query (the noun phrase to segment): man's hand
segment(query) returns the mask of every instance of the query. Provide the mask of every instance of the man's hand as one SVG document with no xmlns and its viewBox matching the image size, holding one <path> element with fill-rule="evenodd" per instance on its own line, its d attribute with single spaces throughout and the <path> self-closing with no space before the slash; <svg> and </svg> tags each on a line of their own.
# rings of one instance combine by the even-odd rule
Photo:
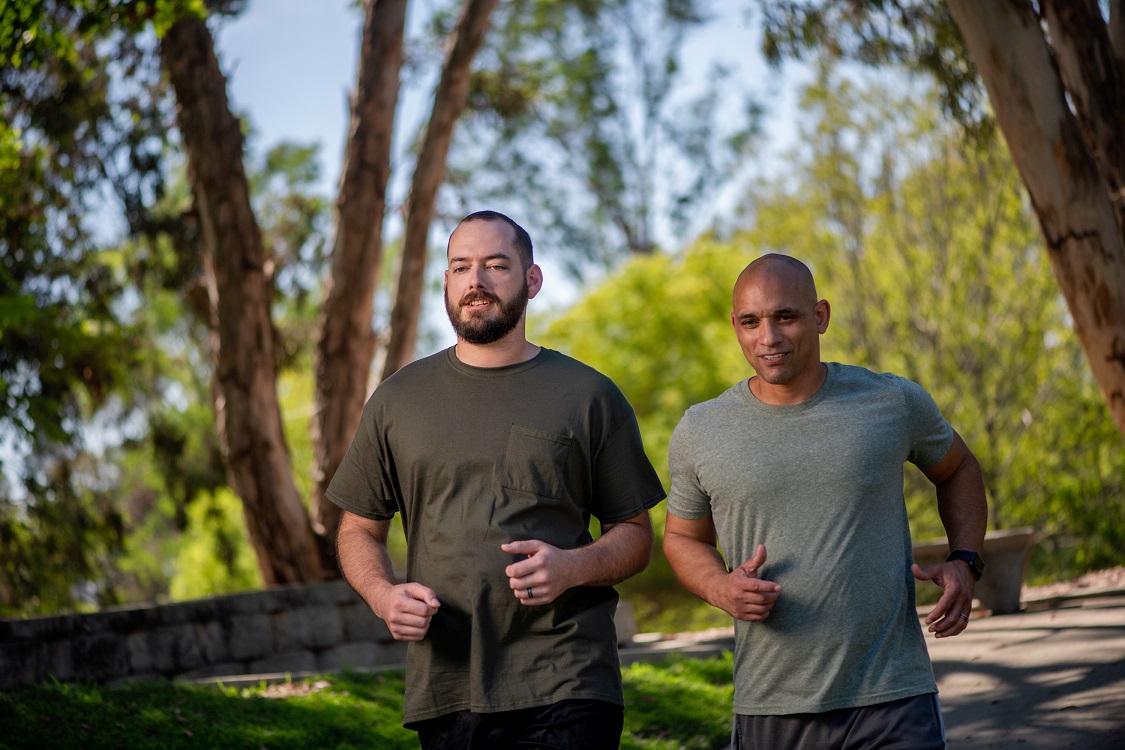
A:
<svg viewBox="0 0 1125 750">
<path fill-rule="evenodd" d="M 757 573 L 766 560 L 766 549 L 763 544 L 759 544 L 753 557 L 743 563 L 728 574 L 725 581 L 725 590 L 722 594 L 721 607 L 736 619 L 747 621 L 762 621 L 768 617 L 782 590 L 779 584 L 759 578 Z"/>
<path fill-rule="evenodd" d="M 400 641 L 420 641 L 425 637 L 432 619 L 440 607 L 440 601 L 433 590 L 419 583 L 412 582 L 393 586 L 381 597 L 376 614 L 385 621 L 394 639 Z"/>
<path fill-rule="evenodd" d="M 955 636 L 964 631 L 968 624 L 971 611 L 975 581 L 966 562 L 955 560 L 928 566 L 924 569 L 916 564 L 912 564 L 911 570 L 916 579 L 923 581 L 932 581 L 943 589 L 943 593 L 936 606 L 929 612 L 924 621 L 929 631 L 939 638 Z"/>
<path fill-rule="evenodd" d="M 547 605 L 577 583 L 572 551 L 560 549 L 540 540 L 521 540 L 500 545 L 502 550 L 523 558 L 505 568 L 513 594 L 526 606 Z"/>
</svg>

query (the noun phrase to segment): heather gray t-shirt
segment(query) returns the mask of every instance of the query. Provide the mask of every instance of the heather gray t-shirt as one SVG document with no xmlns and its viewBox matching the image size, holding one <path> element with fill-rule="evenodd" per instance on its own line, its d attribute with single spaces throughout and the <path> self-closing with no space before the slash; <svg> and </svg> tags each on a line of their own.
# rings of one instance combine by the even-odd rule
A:
<svg viewBox="0 0 1125 750">
<path fill-rule="evenodd" d="M 539 539 L 565 549 L 590 543 L 589 517 L 608 523 L 622 522 L 659 503 L 664 490 L 644 452 L 634 412 L 613 382 L 590 367 L 547 348 L 527 362 L 500 368 L 475 368 L 459 362 L 452 348 L 408 365 L 378 387 L 366 405 L 353 442 L 328 488 L 327 497 L 342 508 L 368 518 L 385 520 L 400 512 L 407 539 L 407 578 L 433 588 L 442 602 L 425 639 L 408 645 L 405 723 L 462 710 L 493 712 L 550 704 L 565 699 L 592 699 L 623 703 L 613 618 L 618 596 L 612 587 L 580 587 L 567 592 L 547 606 L 525 607 L 514 597 L 503 569 L 513 560 L 499 545 L 512 540 Z"/>
<path fill-rule="evenodd" d="M 937 691 L 915 607 L 911 543 L 903 492 L 903 465 L 907 460 L 925 469 L 942 460 L 952 443 L 953 431 L 923 388 L 903 378 L 830 362 L 826 382 L 811 399 L 793 406 L 772 406 L 757 400 L 744 380 L 715 399 L 689 408 L 672 436 L 669 452 L 672 485 L 668 501 L 668 512 L 688 520 L 712 515 L 727 564 L 731 569 L 753 556 L 759 542 L 765 544 L 768 557 L 761 576 L 779 583 L 783 590 L 768 619 L 758 623 L 736 621 L 735 713 L 751 715 L 791 714 L 870 705 Z"/>
</svg>

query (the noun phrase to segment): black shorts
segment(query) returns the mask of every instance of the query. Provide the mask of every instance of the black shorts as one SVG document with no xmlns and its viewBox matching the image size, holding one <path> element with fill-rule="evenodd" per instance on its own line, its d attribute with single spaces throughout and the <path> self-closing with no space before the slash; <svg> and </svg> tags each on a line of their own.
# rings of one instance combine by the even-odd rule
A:
<svg viewBox="0 0 1125 750">
<path fill-rule="evenodd" d="M 618 750 L 623 726 L 623 707 L 609 702 L 593 700 L 565 700 L 548 706 L 493 713 L 478 713 L 460 711 L 408 724 L 409 728 L 416 730 L 422 750 Z"/>
<path fill-rule="evenodd" d="M 870 706 L 835 710 L 822 713 L 752 716 L 735 714 L 731 748 L 738 750 L 858 750 L 873 748 L 884 750 L 943 750 L 945 746 L 944 725 L 936 693 L 923 695 Z"/>
</svg>

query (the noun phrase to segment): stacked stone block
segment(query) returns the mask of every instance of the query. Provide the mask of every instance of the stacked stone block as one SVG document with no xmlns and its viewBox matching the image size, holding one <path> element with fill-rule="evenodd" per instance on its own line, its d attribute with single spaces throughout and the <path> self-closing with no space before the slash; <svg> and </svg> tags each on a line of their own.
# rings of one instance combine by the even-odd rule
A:
<svg viewBox="0 0 1125 750">
<path fill-rule="evenodd" d="M 403 664 L 405 657 L 405 645 L 394 641 L 386 627 L 342 580 L 329 583 L 275 588 L 268 590 L 152 607 L 111 609 L 92 614 L 0 621 L 0 689 L 11 689 L 49 680 L 109 683 L 132 679 L 198 679 L 233 675 L 285 673 L 374 668 Z"/>
</svg>

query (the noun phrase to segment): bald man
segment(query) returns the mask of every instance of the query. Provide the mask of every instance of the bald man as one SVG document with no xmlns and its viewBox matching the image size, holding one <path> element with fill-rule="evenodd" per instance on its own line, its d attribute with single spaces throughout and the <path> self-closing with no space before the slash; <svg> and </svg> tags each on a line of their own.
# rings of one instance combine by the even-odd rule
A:
<svg viewBox="0 0 1125 750">
<path fill-rule="evenodd" d="M 733 748 L 755 748 L 943 748 L 945 742 L 937 691 L 914 601 L 914 579 L 932 581 L 944 589 L 939 602 L 925 617 L 925 627 L 937 638 L 956 636 L 968 626 L 986 524 L 986 502 L 980 467 L 968 448 L 921 386 L 897 376 L 821 360 L 820 337 L 828 330 L 831 307 L 817 296 L 813 276 L 804 263 L 773 253 L 749 263 L 735 282 L 730 319 L 741 349 L 755 374 L 713 400 L 689 408 L 674 432 L 668 453 L 672 481 L 663 550 L 684 587 L 734 617 L 736 631 Z M 952 550 L 946 562 L 923 569 L 914 564 L 903 490 L 904 462 L 913 462 L 936 487 L 937 504 Z"/>
</svg>

